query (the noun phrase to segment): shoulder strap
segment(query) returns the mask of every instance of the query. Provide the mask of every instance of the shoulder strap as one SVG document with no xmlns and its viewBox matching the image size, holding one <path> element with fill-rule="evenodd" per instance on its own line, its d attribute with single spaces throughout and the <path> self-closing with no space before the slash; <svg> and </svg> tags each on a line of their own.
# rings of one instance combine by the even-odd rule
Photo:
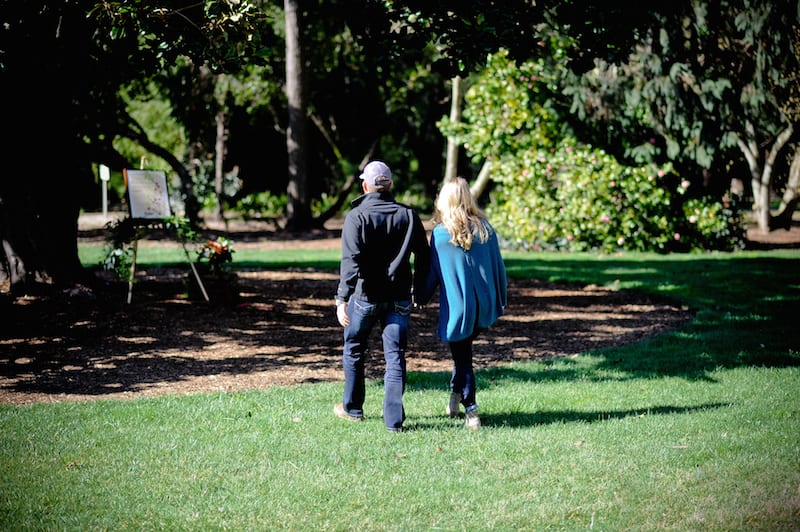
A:
<svg viewBox="0 0 800 532">
<path fill-rule="evenodd" d="M 403 260 L 403 257 L 410 243 L 414 229 L 414 217 L 412 208 L 407 208 L 408 222 L 408 226 L 403 244 L 400 249 L 397 256 L 392 261 L 389 266 L 388 272 L 387 272 L 390 279 L 394 280 L 396 272 Z"/>
</svg>

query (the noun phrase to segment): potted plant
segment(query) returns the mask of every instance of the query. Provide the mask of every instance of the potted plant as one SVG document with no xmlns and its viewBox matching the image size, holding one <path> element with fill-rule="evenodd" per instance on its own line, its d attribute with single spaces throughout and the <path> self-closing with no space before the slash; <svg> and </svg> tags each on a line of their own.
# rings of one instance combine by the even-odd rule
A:
<svg viewBox="0 0 800 532">
<path fill-rule="evenodd" d="M 230 304 L 235 303 L 239 300 L 238 279 L 236 273 L 230 271 L 230 264 L 233 259 L 233 241 L 223 237 L 217 237 L 216 239 L 204 241 L 197 253 L 197 270 L 210 301 L 216 304 Z M 203 297 L 196 280 L 191 277 L 188 290 L 190 299 L 199 299 Z"/>
</svg>

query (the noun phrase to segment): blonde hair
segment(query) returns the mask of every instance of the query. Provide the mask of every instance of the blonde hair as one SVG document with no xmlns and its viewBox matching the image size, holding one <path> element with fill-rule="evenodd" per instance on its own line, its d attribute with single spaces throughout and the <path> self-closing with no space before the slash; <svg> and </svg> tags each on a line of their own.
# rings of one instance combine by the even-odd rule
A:
<svg viewBox="0 0 800 532">
<path fill-rule="evenodd" d="M 441 223 L 451 236 L 450 243 L 467 250 L 471 248 L 474 238 L 478 239 L 480 243 L 485 243 L 489 237 L 489 230 L 486 223 L 486 216 L 478 206 L 465 179 L 459 177 L 445 182 L 440 191 L 435 203 L 434 221 Z"/>
</svg>

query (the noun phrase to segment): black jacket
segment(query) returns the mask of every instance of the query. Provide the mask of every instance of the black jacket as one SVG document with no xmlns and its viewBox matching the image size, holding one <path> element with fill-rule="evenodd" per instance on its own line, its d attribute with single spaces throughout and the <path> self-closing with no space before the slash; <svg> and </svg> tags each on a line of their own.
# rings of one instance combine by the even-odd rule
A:
<svg viewBox="0 0 800 532">
<path fill-rule="evenodd" d="M 418 215 L 412 208 L 396 202 L 391 192 L 373 192 L 361 196 L 352 202 L 353 209 L 346 216 L 342 231 L 342 258 L 340 268 L 340 279 L 336 296 L 337 301 L 348 301 L 352 295 L 371 302 L 381 302 L 411 299 L 412 282 L 416 293 L 422 290 L 430 265 L 430 251 L 425 230 Z M 410 256 L 414 253 L 414 271 L 412 275 Z"/>
</svg>

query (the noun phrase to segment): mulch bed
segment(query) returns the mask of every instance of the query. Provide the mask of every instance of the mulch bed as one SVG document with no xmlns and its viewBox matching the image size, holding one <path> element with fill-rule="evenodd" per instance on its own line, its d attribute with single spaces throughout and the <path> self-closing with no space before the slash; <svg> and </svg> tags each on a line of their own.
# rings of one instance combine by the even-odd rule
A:
<svg viewBox="0 0 800 532">
<path fill-rule="evenodd" d="M 336 271 L 251 271 L 238 274 L 238 300 L 217 304 L 188 299 L 186 287 L 187 271 L 176 268 L 159 268 L 140 272 L 131 304 L 126 304 L 127 284 L 112 281 L 92 297 L 25 297 L 13 303 L 0 331 L 0 402 L 12 404 L 165 394 L 259 389 L 269 386 L 340 380 L 341 332 L 331 303 L 337 280 Z M 688 311 L 645 297 L 591 286 L 579 287 L 511 280 L 508 313 L 475 343 L 475 360 L 477 369 L 499 363 L 564 356 L 638 341 L 676 327 L 690 318 Z M 434 304 L 414 314 L 408 356 L 409 371 L 450 371 L 448 350 L 434 335 L 438 308 Z M 371 377 L 380 377 L 383 363 L 377 331 L 373 338 L 374 354 L 369 364 Z"/>
</svg>

